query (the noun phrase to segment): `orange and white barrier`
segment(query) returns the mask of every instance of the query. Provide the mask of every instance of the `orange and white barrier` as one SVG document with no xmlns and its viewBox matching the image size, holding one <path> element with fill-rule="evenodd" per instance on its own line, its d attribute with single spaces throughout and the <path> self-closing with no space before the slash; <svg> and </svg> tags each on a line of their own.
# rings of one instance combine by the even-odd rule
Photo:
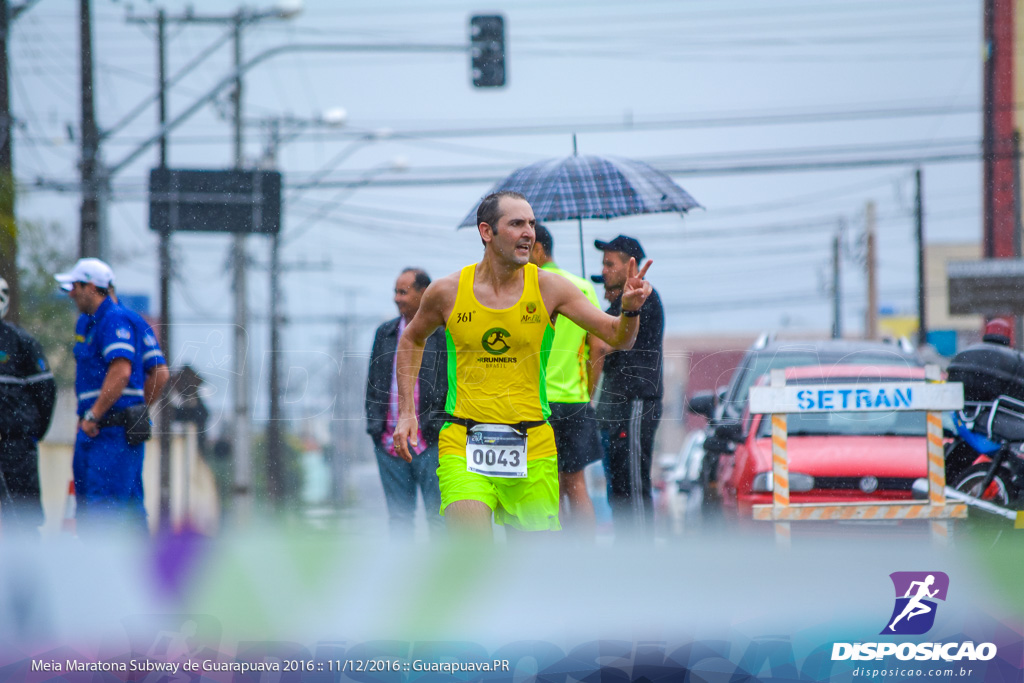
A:
<svg viewBox="0 0 1024 683">
<path fill-rule="evenodd" d="M 773 505 L 754 505 L 753 519 L 761 521 L 820 521 L 835 520 L 839 521 L 862 520 L 932 520 L 966 516 L 966 505 L 960 503 L 930 504 L 913 504 L 896 501 L 889 503 L 876 503 L 872 504 L 856 503 L 834 504 L 796 504 L 778 508 Z M 962 509 L 965 514 L 959 514 Z"/>
<path fill-rule="evenodd" d="M 790 540 L 789 521 L 853 520 L 930 520 L 933 537 L 939 541 L 949 540 L 951 519 L 967 517 L 967 504 L 946 502 L 942 420 L 941 412 L 963 409 L 963 384 L 942 382 L 938 366 L 927 366 L 926 383 L 834 384 L 786 386 L 784 370 L 772 370 L 770 386 L 752 387 L 750 391 L 750 413 L 771 415 L 773 464 L 773 504 L 752 506 L 754 520 L 775 522 L 777 542 L 786 545 Z M 901 410 L 927 411 L 928 503 L 893 503 L 795 504 L 790 502 L 786 415 L 790 413 L 827 412 L 838 409 L 852 412 Z"/>
</svg>

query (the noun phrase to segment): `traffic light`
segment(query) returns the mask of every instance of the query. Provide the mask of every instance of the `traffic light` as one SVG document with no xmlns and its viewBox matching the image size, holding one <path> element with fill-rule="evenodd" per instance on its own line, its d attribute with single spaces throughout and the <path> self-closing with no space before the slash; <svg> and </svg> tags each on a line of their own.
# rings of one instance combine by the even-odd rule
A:
<svg viewBox="0 0 1024 683">
<path fill-rule="evenodd" d="M 470 18 L 471 58 L 472 80 L 474 87 L 500 87 L 505 85 L 506 79 L 505 71 L 504 28 L 504 20 L 502 15 L 477 15 Z"/>
</svg>

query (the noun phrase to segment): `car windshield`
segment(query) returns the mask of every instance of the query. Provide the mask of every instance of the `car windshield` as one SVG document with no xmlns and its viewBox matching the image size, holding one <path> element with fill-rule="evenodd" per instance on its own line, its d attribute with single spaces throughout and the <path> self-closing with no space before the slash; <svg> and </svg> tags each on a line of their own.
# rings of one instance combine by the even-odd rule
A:
<svg viewBox="0 0 1024 683">
<path fill-rule="evenodd" d="M 872 366 L 896 366 L 913 367 L 918 365 L 912 360 L 895 352 L 879 351 L 852 351 L 841 356 L 833 352 L 820 352 L 810 349 L 795 351 L 780 351 L 776 353 L 760 353 L 755 356 L 751 365 L 740 379 L 733 400 L 739 403 L 745 403 L 751 386 L 762 376 L 774 369 L 820 365 L 850 364 Z"/>
<path fill-rule="evenodd" d="M 852 436 L 926 436 L 926 419 L 924 411 L 863 411 L 859 412 L 837 411 L 820 413 L 794 413 L 787 416 L 787 433 L 788 437 L 833 435 Z M 764 438 L 770 436 L 771 428 L 771 419 L 762 418 L 758 431 L 758 437 Z"/>
</svg>

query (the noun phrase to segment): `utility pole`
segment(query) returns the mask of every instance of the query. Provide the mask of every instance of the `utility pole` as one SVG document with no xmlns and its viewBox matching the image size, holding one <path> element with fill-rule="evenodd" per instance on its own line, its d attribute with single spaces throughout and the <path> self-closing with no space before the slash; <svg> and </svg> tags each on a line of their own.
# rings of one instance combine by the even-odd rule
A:
<svg viewBox="0 0 1024 683">
<path fill-rule="evenodd" d="M 0 0 L 0 274 L 8 283 L 11 298 L 6 319 L 14 323 L 18 323 L 20 298 L 17 264 L 18 231 L 15 216 L 15 186 L 13 174 L 13 131 L 14 127 L 10 107 L 8 50 L 10 26 L 12 15 L 7 0 Z"/>
<path fill-rule="evenodd" d="M 329 262 L 282 264 L 281 257 L 282 241 L 280 235 L 284 228 L 282 224 L 279 231 L 271 236 L 269 261 L 270 281 L 270 301 L 269 312 L 270 334 L 270 359 L 268 383 L 268 421 L 266 434 L 267 452 L 266 471 L 270 501 L 275 507 L 280 505 L 284 496 L 284 451 L 281 379 L 281 331 L 285 321 L 281 311 L 283 296 L 281 277 L 285 270 L 300 270 L 307 273 L 316 270 L 329 270 Z M 322 120 L 302 121 L 288 117 L 275 117 L 264 121 L 269 129 L 268 147 L 264 156 L 264 166 L 272 170 L 276 169 L 278 153 L 282 144 L 310 126 L 322 123 Z M 293 128 L 287 136 L 282 136 L 282 124 Z"/>
<path fill-rule="evenodd" d="M 245 233 L 238 233 L 233 236 L 233 254 L 235 309 L 234 353 L 236 378 L 234 400 L 235 405 L 234 434 L 234 479 L 236 511 L 238 520 L 243 523 L 249 520 L 252 503 L 252 478 L 248 370 L 246 366 L 248 314 L 247 299 L 247 259 Z M 234 138 L 234 162 L 236 170 L 244 166 L 243 129 L 242 51 L 241 37 L 244 20 L 244 10 L 239 10 L 233 17 L 233 52 L 236 77 L 232 95 Z"/>
<path fill-rule="evenodd" d="M 1022 207 L 1021 188 L 1020 131 L 1015 129 L 1012 135 L 1013 157 L 1013 203 L 1014 221 L 1013 244 L 1013 257 L 1020 260 L 1022 256 L 1022 232 L 1024 232 L 1024 224 L 1022 215 L 1023 205 Z M 1016 346 L 1018 350 L 1024 349 L 1024 316 L 1014 315 L 1015 336 Z"/>
<path fill-rule="evenodd" d="M 867 286 L 867 307 L 865 319 L 865 339 L 872 340 L 878 338 L 878 301 L 877 278 L 876 231 L 876 204 L 872 201 L 868 201 L 865 210 L 865 263 Z"/>
<path fill-rule="evenodd" d="M 171 516 L 171 405 L 165 400 L 158 415 L 159 439 L 161 457 L 160 478 L 160 524 L 162 528 L 169 528 Z M 172 316 L 170 300 L 171 264 L 171 230 L 161 232 L 159 239 L 160 295 L 161 324 L 159 341 L 170 365 L 174 361 L 171 357 L 171 324 Z M 166 16 L 164 10 L 160 9 L 157 14 L 158 109 L 158 124 L 162 130 L 166 122 L 167 106 L 166 55 Z M 167 135 L 162 135 L 159 144 L 159 166 L 164 169 L 167 165 Z"/>
<path fill-rule="evenodd" d="M 983 68 L 983 257 L 989 259 L 1013 258 L 1019 227 L 1019 212 L 1017 166 L 1013 137 L 1016 129 L 1018 91 L 1016 70 L 1017 40 L 1015 33 L 1018 22 L 1016 0 L 983 0 L 985 50 Z M 1014 327 L 1020 329 L 1015 316 L 1007 315 Z"/>
<path fill-rule="evenodd" d="M 833 318 L 832 339 L 838 339 L 842 338 L 842 304 L 841 281 L 841 253 L 842 241 L 844 230 L 844 221 L 840 220 L 839 226 L 836 234 L 833 239 L 832 259 L 833 299 Z"/>
<path fill-rule="evenodd" d="M 83 194 L 80 212 L 80 237 L 79 252 L 81 257 L 102 257 L 104 253 L 100 228 L 101 209 L 100 204 L 100 190 L 99 131 L 96 123 L 93 92 L 93 69 L 91 15 L 90 0 L 80 0 L 80 63 L 81 109 L 81 177 Z"/>
<path fill-rule="evenodd" d="M 926 313 L 926 286 L 925 271 L 926 263 L 925 252 L 922 172 L 921 168 L 916 168 L 915 173 L 915 202 L 916 236 L 918 251 L 917 273 L 918 277 L 917 290 L 919 326 L 918 335 L 918 345 L 923 347 L 927 342 L 928 327 Z"/>
<path fill-rule="evenodd" d="M 272 235 L 270 259 L 270 341 L 269 412 L 266 436 L 267 446 L 267 463 L 268 491 L 272 505 L 278 507 L 283 499 L 283 449 L 281 429 L 280 370 L 280 327 L 281 323 L 280 308 L 280 299 L 282 295 L 280 285 L 281 266 L 280 259 L 280 230 Z M 269 162 L 274 169 L 277 164 L 277 154 L 280 141 L 280 120 L 271 121 Z"/>
</svg>

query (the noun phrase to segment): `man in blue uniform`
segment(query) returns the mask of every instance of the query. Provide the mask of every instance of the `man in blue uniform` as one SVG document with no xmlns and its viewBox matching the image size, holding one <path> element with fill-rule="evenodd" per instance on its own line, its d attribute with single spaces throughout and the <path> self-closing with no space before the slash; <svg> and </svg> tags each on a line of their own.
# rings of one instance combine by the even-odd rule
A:
<svg viewBox="0 0 1024 683">
<path fill-rule="evenodd" d="M 77 324 L 74 352 L 77 364 L 75 388 L 78 401 L 79 429 L 76 440 L 73 464 L 79 529 L 106 525 L 145 530 L 146 514 L 143 501 L 142 468 L 144 453 L 142 443 L 129 444 L 129 430 L 145 416 L 139 409 L 144 407 L 144 375 L 139 334 L 128 314 L 109 297 L 109 290 L 115 276 L 108 265 L 97 259 L 87 258 L 78 260 L 72 271 L 54 276 L 82 313 Z"/>
<path fill-rule="evenodd" d="M 152 328 L 143 316 L 125 306 L 121 306 L 127 316 L 132 323 L 140 343 L 137 348 L 144 373 L 144 401 L 147 406 L 151 406 L 159 397 L 170 375 L 166 360 L 155 334 Z M 112 282 L 108 289 L 109 295 L 115 304 L 120 305 Z"/>
<path fill-rule="evenodd" d="M 41 506 L 37 443 L 46 432 L 50 424 L 56 397 L 56 384 L 40 344 L 24 330 L 3 320 L 7 312 L 10 294 L 7 282 L 0 277 L 0 517 L 5 534 L 11 530 L 31 532 L 43 522 L 43 511 Z"/>
</svg>

